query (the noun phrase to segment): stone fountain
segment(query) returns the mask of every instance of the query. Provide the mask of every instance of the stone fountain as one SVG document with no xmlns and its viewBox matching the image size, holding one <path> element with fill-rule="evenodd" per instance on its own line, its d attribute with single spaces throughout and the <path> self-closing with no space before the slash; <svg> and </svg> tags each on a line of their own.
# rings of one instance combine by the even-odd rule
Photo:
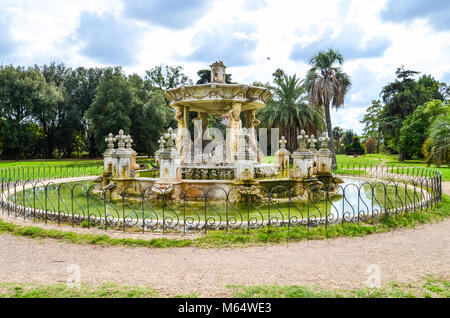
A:
<svg viewBox="0 0 450 318">
<path fill-rule="evenodd" d="M 171 199 L 181 199 L 186 195 L 189 199 L 204 198 L 206 191 L 209 199 L 224 199 L 226 192 L 238 187 L 244 187 L 253 191 L 264 188 L 269 191 L 276 186 L 294 187 L 298 185 L 318 189 L 324 185 L 328 186 L 340 181 L 331 175 L 331 153 L 328 147 L 328 138 L 324 132 L 319 139 L 321 149 L 316 149 L 317 140 L 314 135 L 308 136 L 303 130 L 298 137 L 299 148 L 291 155 L 285 146 L 287 142 L 283 136 L 280 141 L 280 148 L 275 154 L 277 164 L 262 164 L 263 154 L 259 149 L 255 129 L 260 123 L 255 116 L 256 110 L 264 108 L 272 93 L 266 88 L 247 85 L 225 83 L 225 65 L 221 61 L 211 64 L 211 82 L 207 84 L 184 86 L 167 90 L 165 95 L 174 111 L 178 126 L 176 130 L 170 129 L 158 140 L 159 148 L 155 155 L 159 168 L 159 178 L 142 177 L 143 171 L 136 163 L 136 153 L 132 148 L 132 139 L 121 131 L 115 136 L 110 133 L 106 139 L 108 147 L 104 154 L 104 172 L 102 178 L 102 186 L 119 189 L 136 187 L 158 189 L 170 194 Z M 208 126 L 209 116 L 220 116 L 227 128 L 226 139 Z M 193 143 L 188 128 L 189 111 L 198 114 L 194 121 L 195 128 Z M 118 149 L 114 148 L 114 142 L 118 142 Z M 294 163 L 290 170 L 290 158 Z"/>
</svg>

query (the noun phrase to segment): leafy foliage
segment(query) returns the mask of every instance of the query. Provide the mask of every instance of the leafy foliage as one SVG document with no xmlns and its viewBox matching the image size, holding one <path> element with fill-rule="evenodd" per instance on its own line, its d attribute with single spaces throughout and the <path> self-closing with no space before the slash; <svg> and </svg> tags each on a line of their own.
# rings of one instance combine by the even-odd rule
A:
<svg viewBox="0 0 450 318">
<path fill-rule="evenodd" d="M 324 120 L 322 112 L 318 109 L 310 106 L 307 101 L 307 95 L 302 81 L 295 74 L 291 76 L 283 73 L 279 78 L 275 77 L 274 81 L 276 85 L 273 87 L 269 86 L 273 93 L 273 98 L 268 102 L 266 107 L 257 113 L 258 117 L 261 121 L 262 127 L 273 128 L 279 128 L 281 135 L 285 137 L 288 141 L 287 148 L 292 151 L 295 149 L 296 139 L 302 129 L 312 134 L 324 128 Z"/>
<path fill-rule="evenodd" d="M 438 116 L 442 114 L 446 114 L 450 113 L 450 104 L 442 104 L 442 101 L 438 100 L 432 100 L 419 107 L 409 116 L 404 121 L 400 130 L 399 147 L 400 152 L 404 154 L 406 159 L 415 156 L 421 156 L 422 152 L 422 146 L 427 138 L 429 128 Z"/>
<path fill-rule="evenodd" d="M 441 92 L 441 86 L 439 82 L 434 80 L 431 76 L 425 75 L 416 80 L 412 76 L 418 75 L 418 72 L 403 69 L 403 67 L 397 69 L 396 73 L 397 77 L 395 81 L 386 85 L 382 90 L 381 94 L 384 105 L 381 111 L 378 112 L 378 118 L 380 122 L 380 126 L 385 144 L 392 152 L 400 152 L 400 131 L 404 120 L 415 111 L 417 107 L 433 99 L 443 100 L 443 96 Z M 402 157 L 408 158 L 408 154 L 402 154 Z"/>
<path fill-rule="evenodd" d="M 1 157 L 5 159 L 71 157 L 86 152 L 92 157 L 100 156 L 105 147 L 104 140 L 106 134 L 110 132 L 115 133 L 121 128 L 133 136 L 136 150 L 142 153 L 153 153 L 156 149 L 156 141 L 162 132 L 170 125 L 175 125 L 174 114 L 161 90 L 193 82 L 182 71 L 182 67 L 158 66 L 148 71 L 143 79 L 135 74 L 126 77 L 120 67 L 100 68 L 80 68 L 73 69 L 62 64 L 51 63 L 50 65 L 36 66 L 28 68 L 9 66 L 0 66 L 0 143 Z"/>
<path fill-rule="evenodd" d="M 360 140 L 358 136 L 354 136 L 351 144 L 345 146 L 345 151 L 347 155 L 362 155 L 366 152 L 365 151 L 360 142 Z"/>
<path fill-rule="evenodd" d="M 426 160 L 428 164 L 433 163 L 439 167 L 444 164 L 450 164 L 450 113 L 446 112 L 448 113 L 437 118 L 433 124 L 430 129 L 430 133 L 429 137 L 423 145 Z"/>
</svg>

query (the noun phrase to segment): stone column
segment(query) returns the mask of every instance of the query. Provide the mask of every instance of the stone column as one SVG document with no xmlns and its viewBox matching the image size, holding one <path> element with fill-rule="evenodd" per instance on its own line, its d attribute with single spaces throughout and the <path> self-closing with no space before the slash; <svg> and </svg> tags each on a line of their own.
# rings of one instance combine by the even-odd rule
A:
<svg viewBox="0 0 450 318">
<path fill-rule="evenodd" d="M 131 178 L 131 160 L 132 152 L 125 148 L 125 142 L 128 138 L 128 136 L 125 136 L 123 130 L 120 130 L 118 135 L 114 138 L 118 141 L 118 148 L 115 152 L 112 157 L 112 177 L 117 179 L 124 178 Z"/>
<path fill-rule="evenodd" d="M 289 168 L 289 160 L 290 152 L 285 148 L 287 142 L 284 136 L 283 135 L 280 141 L 279 140 L 280 145 L 280 149 L 275 153 L 276 161 L 276 167 L 279 169 L 284 170 Z"/>
<path fill-rule="evenodd" d="M 164 136 L 166 148 L 162 150 L 158 155 L 160 159 L 160 181 L 165 182 L 170 182 L 179 181 L 181 178 L 181 172 L 180 168 L 181 162 L 180 155 L 174 144 L 174 142 L 177 137 L 177 135 L 173 133 L 173 129 L 169 128 L 167 133 Z"/>
<path fill-rule="evenodd" d="M 250 111 L 246 111 L 247 122 L 246 123 L 246 129 L 248 126 L 248 131 L 250 135 L 250 146 L 252 150 L 256 155 L 255 159 L 255 163 L 260 164 L 262 163 L 262 159 L 263 157 L 262 153 L 259 148 L 258 142 L 256 136 L 256 127 L 260 126 L 260 122 L 256 117 L 256 110 L 248 110 Z"/>
<path fill-rule="evenodd" d="M 175 116 L 176 121 L 177 120 L 178 124 L 177 131 L 176 146 L 179 151 L 181 157 L 183 158 L 184 147 L 184 143 L 183 139 L 184 135 L 184 130 L 187 126 L 187 122 L 185 120 L 185 109 L 186 107 L 179 106 L 175 106 L 176 113 Z"/>
<path fill-rule="evenodd" d="M 292 155 L 293 160 L 293 164 L 292 177 L 298 180 L 305 180 L 313 176 L 313 154 L 306 149 L 306 144 L 308 137 L 303 129 L 297 139 L 299 143 L 299 148 Z"/>
<path fill-rule="evenodd" d="M 254 164 L 255 154 L 251 150 L 249 146 L 249 135 L 246 128 L 242 128 L 239 137 L 239 150 L 235 153 L 234 157 L 236 170 L 236 180 L 243 181 L 249 181 L 254 179 Z"/>
<path fill-rule="evenodd" d="M 239 146 L 239 135 L 241 131 L 242 127 L 242 123 L 240 119 L 240 115 L 242 107 L 242 103 L 233 103 L 232 108 L 228 113 L 230 120 L 230 127 L 229 136 L 227 136 L 227 159 L 230 163 L 234 162 L 235 156 L 233 155 L 237 153 Z"/>
</svg>

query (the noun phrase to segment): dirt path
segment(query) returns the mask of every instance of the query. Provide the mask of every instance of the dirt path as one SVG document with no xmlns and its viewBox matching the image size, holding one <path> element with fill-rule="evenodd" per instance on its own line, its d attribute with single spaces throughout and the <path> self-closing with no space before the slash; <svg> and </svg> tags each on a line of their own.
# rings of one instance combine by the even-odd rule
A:
<svg viewBox="0 0 450 318">
<path fill-rule="evenodd" d="M 196 293 L 202 296 L 227 296 L 230 292 L 225 286 L 229 284 L 258 285 L 262 284 L 297 285 L 316 285 L 328 288 L 357 288 L 364 287 L 368 278 L 367 267 L 373 263 L 380 267 L 382 285 L 391 280 L 402 282 L 415 281 L 427 274 L 450 276 L 450 218 L 440 223 L 359 238 L 343 238 L 331 240 L 293 243 L 283 245 L 236 249 L 213 249 L 207 250 L 192 248 L 162 249 L 105 247 L 67 244 L 53 240 L 44 240 L 0 235 L 0 282 L 18 282 L 47 284 L 66 281 L 68 276 L 67 267 L 72 263 L 80 266 L 82 283 L 99 284 L 103 282 L 115 282 L 128 285 L 149 285 L 168 295 Z M 446 193 L 450 195 L 450 182 L 445 182 L 444 187 Z"/>
</svg>

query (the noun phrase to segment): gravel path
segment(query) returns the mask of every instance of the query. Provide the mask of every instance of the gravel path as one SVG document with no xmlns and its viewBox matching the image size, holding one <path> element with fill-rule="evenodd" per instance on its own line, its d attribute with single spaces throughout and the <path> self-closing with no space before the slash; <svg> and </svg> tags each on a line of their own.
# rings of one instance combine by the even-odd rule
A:
<svg viewBox="0 0 450 318">
<path fill-rule="evenodd" d="M 357 288 L 364 287 L 368 278 L 367 267 L 372 264 L 379 266 L 381 273 L 381 284 L 391 280 L 402 282 L 416 281 L 426 274 L 442 275 L 450 279 L 450 218 L 442 222 L 418 226 L 414 229 L 405 229 L 358 238 L 342 238 L 330 240 L 301 242 L 275 246 L 256 247 L 240 249 L 212 249 L 208 250 L 193 248 L 156 249 L 119 247 L 106 247 L 68 244 L 53 240 L 33 239 L 0 234 L 0 282 L 15 282 L 47 284 L 66 281 L 68 276 L 67 267 L 72 263 L 80 266 L 82 283 L 99 284 L 103 282 L 115 282 L 128 285 L 149 285 L 168 295 L 195 293 L 207 297 L 229 296 L 228 284 L 244 284 L 249 285 L 270 284 L 291 285 L 295 284 L 316 285 L 328 288 Z M 445 193 L 450 193 L 450 182 L 444 184 Z"/>
</svg>

